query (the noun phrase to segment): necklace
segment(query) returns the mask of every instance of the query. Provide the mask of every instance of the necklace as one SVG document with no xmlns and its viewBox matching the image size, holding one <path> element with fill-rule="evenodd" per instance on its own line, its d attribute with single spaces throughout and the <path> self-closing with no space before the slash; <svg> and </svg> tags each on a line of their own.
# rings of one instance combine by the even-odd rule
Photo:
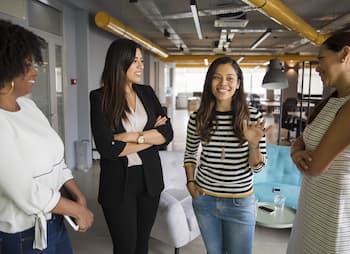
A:
<svg viewBox="0 0 350 254">
<path fill-rule="evenodd" d="M 222 146 L 221 151 L 221 160 L 224 160 L 225 158 L 225 146 Z"/>
<path fill-rule="evenodd" d="M 221 147 L 221 160 L 224 160 L 226 156 L 225 147 L 226 149 L 226 143 L 228 136 L 225 136 Z"/>
</svg>

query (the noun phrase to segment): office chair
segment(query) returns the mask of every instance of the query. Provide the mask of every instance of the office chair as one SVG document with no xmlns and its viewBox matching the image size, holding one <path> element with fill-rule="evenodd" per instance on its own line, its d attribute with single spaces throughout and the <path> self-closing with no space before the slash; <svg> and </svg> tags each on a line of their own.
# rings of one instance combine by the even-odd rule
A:
<svg viewBox="0 0 350 254">
<path fill-rule="evenodd" d="M 290 138 L 290 132 L 292 131 L 296 131 L 298 126 L 298 117 L 289 115 L 288 112 L 297 112 L 298 110 L 297 103 L 297 99 L 295 98 L 288 98 L 283 102 L 282 109 L 282 128 L 284 128 L 288 130 L 288 134 L 287 139 L 289 142 Z"/>
<path fill-rule="evenodd" d="M 260 96 L 256 94 L 252 93 L 250 96 L 250 104 L 253 108 L 254 107 L 260 111 L 261 111 L 261 109 Z"/>
</svg>

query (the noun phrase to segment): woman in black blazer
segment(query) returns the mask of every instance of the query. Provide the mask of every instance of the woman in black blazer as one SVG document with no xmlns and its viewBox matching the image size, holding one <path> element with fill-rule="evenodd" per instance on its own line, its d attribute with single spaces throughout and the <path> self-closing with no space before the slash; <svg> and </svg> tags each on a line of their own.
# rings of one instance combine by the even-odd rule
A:
<svg viewBox="0 0 350 254">
<path fill-rule="evenodd" d="M 170 120 L 165 114 L 153 90 L 150 86 L 135 84 L 140 82 L 143 69 L 143 61 L 141 47 L 134 42 L 126 39 L 118 39 L 111 44 L 108 50 L 101 79 L 102 87 L 90 93 L 92 131 L 97 149 L 101 156 L 100 164 L 101 170 L 98 200 L 102 207 L 104 214 L 113 242 L 114 254 L 148 254 L 148 241 L 158 207 L 160 194 L 164 186 L 160 158 L 158 152 L 160 145 L 168 144 L 173 139 L 173 132 Z"/>
</svg>

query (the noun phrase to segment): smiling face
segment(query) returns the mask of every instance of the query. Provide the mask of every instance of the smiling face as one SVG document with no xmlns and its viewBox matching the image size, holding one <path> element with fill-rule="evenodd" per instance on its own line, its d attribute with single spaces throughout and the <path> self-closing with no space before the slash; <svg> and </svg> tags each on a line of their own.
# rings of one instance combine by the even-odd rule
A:
<svg viewBox="0 0 350 254">
<path fill-rule="evenodd" d="M 211 88 L 212 93 L 215 97 L 218 104 L 220 104 L 231 105 L 232 99 L 236 91 L 239 87 L 240 83 L 237 77 L 237 75 L 234 69 L 231 64 L 227 63 L 228 64 L 220 64 L 216 69 L 212 77 Z"/>
<path fill-rule="evenodd" d="M 140 83 L 142 78 L 142 74 L 144 67 L 142 53 L 140 49 L 138 48 L 137 47 L 134 60 L 128 69 L 126 73 L 127 83 L 129 84 L 136 83 Z"/>
<path fill-rule="evenodd" d="M 36 78 L 38 75 L 38 66 L 33 62 L 29 60 L 25 62 L 27 66 L 24 74 L 17 77 L 13 79 L 14 83 L 14 88 L 13 92 L 17 97 L 32 93 L 33 87 L 34 83 L 35 85 Z"/>
<path fill-rule="evenodd" d="M 316 70 L 318 72 L 325 87 L 336 87 L 340 82 L 341 77 L 343 73 L 343 66 L 341 56 L 341 52 L 335 52 L 331 50 L 330 50 L 324 45 L 323 44 L 320 48 L 318 57 L 319 61 L 319 64 Z"/>
</svg>

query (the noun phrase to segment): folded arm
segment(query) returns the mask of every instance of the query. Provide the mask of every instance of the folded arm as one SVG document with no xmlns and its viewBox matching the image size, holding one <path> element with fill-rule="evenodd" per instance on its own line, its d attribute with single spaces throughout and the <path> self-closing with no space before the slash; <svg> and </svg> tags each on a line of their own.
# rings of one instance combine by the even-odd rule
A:
<svg viewBox="0 0 350 254">
<path fill-rule="evenodd" d="M 337 114 L 335 118 L 326 132 L 318 145 L 315 150 L 310 153 L 312 160 L 307 163 L 307 168 L 304 173 L 315 176 L 321 175 L 327 170 L 329 166 L 332 162 L 346 147 L 350 145 L 350 131 L 349 133 L 350 125 L 350 100 L 344 104 Z"/>
</svg>

